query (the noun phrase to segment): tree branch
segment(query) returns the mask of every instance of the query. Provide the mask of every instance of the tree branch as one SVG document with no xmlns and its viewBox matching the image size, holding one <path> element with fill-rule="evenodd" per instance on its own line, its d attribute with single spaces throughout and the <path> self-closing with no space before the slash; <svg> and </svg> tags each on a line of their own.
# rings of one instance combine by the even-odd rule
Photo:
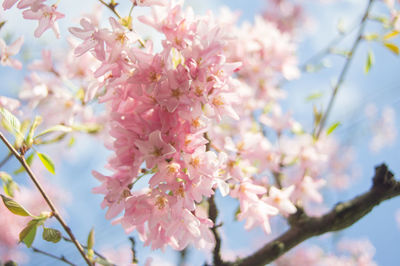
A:
<svg viewBox="0 0 400 266">
<path fill-rule="evenodd" d="M 328 213 L 320 217 L 308 217 L 301 209 L 295 214 L 290 217 L 289 222 L 292 226 L 286 232 L 251 255 L 233 262 L 226 264 L 234 265 L 249 266 L 264 265 L 273 261 L 300 243 L 312 237 L 321 235 L 328 232 L 338 231 L 347 228 L 355 223 L 367 214 L 376 206 L 384 201 L 400 195 L 400 182 L 396 181 L 393 175 L 388 169 L 386 165 L 383 164 L 375 168 L 375 174 L 373 178 L 373 184 L 370 190 L 360 195 L 349 201 L 339 203 Z"/>
<path fill-rule="evenodd" d="M 214 196 L 213 194 L 208 200 L 209 206 L 209 210 L 208 214 L 210 219 L 213 221 L 214 225 L 211 229 L 213 234 L 215 238 L 215 246 L 213 252 L 213 264 L 216 265 L 224 265 L 224 263 L 221 257 L 220 251 L 221 249 L 221 239 L 217 229 L 218 227 L 216 224 L 217 217 L 218 215 L 218 211 L 215 203 Z"/>
<path fill-rule="evenodd" d="M 78 250 L 81 255 L 89 266 L 93 265 L 92 264 L 86 255 L 82 247 L 68 226 L 59 213 L 54 204 L 48 196 L 41 185 L 28 164 L 25 159 L 24 155 L 19 153 L 13 146 L 5 137 L 0 131 L 0 138 L 14 156 L 21 164 L 24 168 L 28 174 L 30 178 L 44 199 L 51 210 L 52 211 L 52 215 L 56 218 L 67 233 Z"/>
</svg>

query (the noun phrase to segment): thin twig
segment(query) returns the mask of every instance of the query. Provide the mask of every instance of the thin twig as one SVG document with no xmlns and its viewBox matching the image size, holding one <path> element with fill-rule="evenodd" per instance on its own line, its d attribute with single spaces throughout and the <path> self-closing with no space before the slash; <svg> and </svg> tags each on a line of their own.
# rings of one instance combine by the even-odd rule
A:
<svg viewBox="0 0 400 266">
<path fill-rule="evenodd" d="M 344 38 L 345 37 L 355 30 L 359 25 L 359 23 L 357 23 L 348 30 L 346 32 L 342 33 L 330 41 L 326 46 L 306 60 L 299 66 L 300 70 L 305 71 L 310 63 L 314 62 L 322 58 L 326 55 L 330 53 L 332 48 L 342 42 Z"/>
<path fill-rule="evenodd" d="M 358 31 L 356 39 L 350 51 L 349 56 L 346 61 L 339 76 L 338 81 L 335 86 L 333 90 L 327 107 L 322 117 L 320 122 L 317 130 L 315 135 L 317 139 L 318 139 L 325 125 L 327 119 L 330 113 L 333 106 L 334 101 L 339 90 L 339 89 L 344 81 L 353 58 L 356 50 L 359 44 L 362 39 L 362 37 L 368 16 L 371 7 L 374 0 L 369 0 L 368 5 L 365 11 L 360 23 L 361 25 Z"/>
<path fill-rule="evenodd" d="M 4 166 L 12 156 L 12 153 L 11 152 L 9 153 L 8 154 L 0 163 L 0 168 Z"/>
<path fill-rule="evenodd" d="M 59 256 L 54 255 L 45 251 L 43 251 L 34 247 L 32 247 L 33 252 L 39 253 L 44 255 L 55 259 L 63 262 L 72 266 L 76 266 L 77 265 L 73 263 L 64 257 L 63 255 L 59 257 Z"/>
<path fill-rule="evenodd" d="M 99 0 L 102 4 L 108 8 L 120 19 L 122 19 L 122 18 L 115 8 L 115 6 L 110 4 L 108 4 L 102 0 Z"/>
<path fill-rule="evenodd" d="M 92 264 L 86 255 L 82 247 L 78 241 L 75 237 L 71 230 L 61 216 L 55 206 L 42 187 L 35 175 L 26 161 L 24 156 L 18 152 L 4 136 L 0 131 L 0 138 L 8 148 L 15 158 L 19 161 L 26 171 L 34 184 L 39 191 L 49 207 L 52 211 L 52 215 L 56 218 L 67 233 L 70 237 L 72 241 L 88 265 L 91 266 Z"/>
</svg>

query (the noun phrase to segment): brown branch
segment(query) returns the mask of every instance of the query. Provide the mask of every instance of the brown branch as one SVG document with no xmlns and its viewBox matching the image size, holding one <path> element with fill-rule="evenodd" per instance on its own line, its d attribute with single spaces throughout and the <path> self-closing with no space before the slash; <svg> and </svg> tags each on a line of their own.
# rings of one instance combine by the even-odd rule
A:
<svg viewBox="0 0 400 266">
<path fill-rule="evenodd" d="M 273 176 L 276 184 L 279 189 L 282 189 L 283 187 L 282 182 L 282 178 L 283 176 L 281 172 L 279 171 L 280 172 L 273 171 Z"/>
<path fill-rule="evenodd" d="M 213 227 L 211 229 L 215 239 L 215 244 L 213 252 L 213 264 L 216 265 L 224 265 L 224 263 L 221 257 L 220 251 L 221 249 L 221 244 L 222 242 L 219 233 L 217 229 L 219 226 L 216 225 L 216 222 L 218 214 L 218 210 L 215 202 L 214 195 L 212 195 L 208 200 L 209 207 L 208 211 L 208 215 L 210 219 L 211 219 L 213 223 Z M 204 133 L 204 138 L 208 141 L 206 145 L 206 151 L 210 151 L 211 147 L 211 141 L 207 133 Z"/>
<path fill-rule="evenodd" d="M 345 79 L 356 50 L 362 39 L 362 37 L 365 27 L 366 23 L 372 4 L 375 0 L 369 0 L 368 4 L 360 23 L 361 25 L 358 31 L 356 39 L 351 49 L 344 65 L 340 74 L 337 82 L 333 90 L 327 107 L 322 117 L 318 127 L 316 125 L 315 131 L 315 135 L 317 139 L 318 139 L 325 125 L 327 119 L 330 113 L 334 103 L 334 101 L 339 90 Z"/>
<path fill-rule="evenodd" d="M 297 245 L 312 237 L 321 235 L 328 232 L 338 231 L 347 228 L 355 223 L 367 214 L 376 206 L 384 201 L 400 195 L 400 182 L 396 181 L 393 175 L 388 169 L 386 165 L 383 164 L 375 168 L 375 174 L 373 178 L 373 184 L 370 190 L 356 197 L 350 201 L 339 203 L 328 213 L 320 217 L 309 217 L 300 209 L 296 214 L 290 217 L 289 222 L 292 226 L 286 232 L 251 255 L 233 262 L 225 263 L 227 265 L 234 265 L 249 266 L 264 265 L 273 261 Z"/>
<path fill-rule="evenodd" d="M 220 251 L 221 249 L 221 244 L 222 242 L 219 233 L 217 229 L 218 227 L 216 224 L 216 222 L 218 214 L 218 210 L 216 204 L 215 205 L 214 195 L 213 195 L 208 199 L 209 207 L 208 214 L 209 218 L 213 221 L 214 225 L 211 229 L 215 239 L 215 246 L 213 252 L 213 265 L 224 265 L 224 263 L 221 257 Z"/>
<path fill-rule="evenodd" d="M 35 185 L 51 210 L 52 211 L 52 215 L 56 218 L 67 233 L 78 250 L 81 255 L 89 266 L 93 265 L 92 264 L 86 255 L 82 247 L 78 241 L 75 237 L 71 230 L 61 216 L 53 203 L 44 190 L 28 164 L 25 159 L 24 155 L 19 153 L 4 136 L 0 131 L 0 138 L 14 156 L 21 164 L 24 168 L 28 174 L 30 178 Z"/>
<path fill-rule="evenodd" d="M 34 247 L 32 247 L 33 252 L 39 253 L 52 258 L 63 262 L 72 266 L 76 266 L 77 265 L 68 260 L 63 256 L 59 256 L 61 257 L 52 254 L 45 251 L 43 251 Z"/>
</svg>

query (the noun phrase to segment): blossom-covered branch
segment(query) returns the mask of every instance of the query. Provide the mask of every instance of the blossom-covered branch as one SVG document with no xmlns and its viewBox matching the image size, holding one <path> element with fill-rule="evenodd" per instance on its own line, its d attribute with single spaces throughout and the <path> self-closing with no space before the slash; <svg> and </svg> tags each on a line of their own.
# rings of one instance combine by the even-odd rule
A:
<svg viewBox="0 0 400 266">
<path fill-rule="evenodd" d="M 239 259 L 233 263 L 224 263 L 219 265 L 264 265 L 273 261 L 297 245 L 312 237 L 321 235 L 328 232 L 338 231 L 349 227 L 365 216 L 376 206 L 384 201 L 400 195 L 400 182 L 396 181 L 393 175 L 388 169 L 386 165 L 383 164 L 375 168 L 375 174 L 373 178 L 373 184 L 370 190 L 358 196 L 351 200 L 344 202 L 340 202 L 328 213 L 320 217 L 310 217 L 300 210 L 295 214 L 290 217 L 289 221 L 291 225 L 290 229 L 274 240 L 268 243 L 252 255 Z"/>
</svg>

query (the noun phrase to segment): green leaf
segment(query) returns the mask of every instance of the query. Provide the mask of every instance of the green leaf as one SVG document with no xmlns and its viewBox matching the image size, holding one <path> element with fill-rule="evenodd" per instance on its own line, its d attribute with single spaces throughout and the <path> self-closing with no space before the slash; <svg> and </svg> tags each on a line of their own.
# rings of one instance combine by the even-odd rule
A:
<svg viewBox="0 0 400 266">
<path fill-rule="evenodd" d="M 91 260 L 92 262 L 94 255 L 94 251 L 93 249 L 95 241 L 95 233 L 94 228 L 92 228 L 88 236 L 87 241 L 87 253 L 89 260 Z"/>
<path fill-rule="evenodd" d="M 367 74 L 369 73 L 370 69 L 374 63 L 374 56 L 372 51 L 368 51 L 366 63 L 364 67 L 364 73 Z"/>
<path fill-rule="evenodd" d="M 12 199 L 7 197 L 3 195 L 1 195 L 2 199 L 4 204 L 7 208 L 9 210 L 13 213 L 20 216 L 32 216 L 27 210 L 18 203 Z"/>
<path fill-rule="evenodd" d="M 318 99 L 322 97 L 323 95 L 323 93 L 321 92 L 315 92 L 311 94 L 308 96 L 307 95 L 306 101 L 310 101 Z"/>
<path fill-rule="evenodd" d="M 392 43 L 385 42 L 383 43 L 386 48 L 387 48 L 392 52 L 397 55 L 399 55 L 400 51 L 399 47 L 396 45 Z"/>
<path fill-rule="evenodd" d="M 400 32 L 395 30 L 395 31 L 390 32 L 383 37 L 384 40 L 386 40 L 396 37 Z"/>
<path fill-rule="evenodd" d="M 46 155 L 42 153 L 37 152 L 39 158 L 45 167 L 50 173 L 55 174 L 55 168 L 54 164 L 50 158 Z"/>
<path fill-rule="evenodd" d="M 19 132 L 16 136 L 15 134 L 15 140 L 14 147 L 19 148 L 17 147 L 22 147 L 22 145 L 25 140 L 25 134 L 30 126 L 31 123 L 29 119 L 26 119 L 22 121 L 20 128 L 20 134 Z"/>
<path fill-rule="evenodd" d="M 1 21 L 0 24 L 0 29 L 4 26 L 7 21 Z"/>
<path fill-rule="evenodd" d="M 56 243 L 60 241 L 62 237 L 62 235 L 60 231 L 56 229 L 50 228 L 44 228 L 42 236 L 45 241 Z"/>
<path fill-rule="evenodd" d="M 7 183 L 13 181 L 12 177 L 7 173 L 5 172 L 0 172 L 0 179 L 5 183 Z"/>
<path fill-rule="evenodd" d="M 3 189 L 6 195 L 12 198 L 13 196 L 14 198 L 14 191 L 17 190 L 18 190 L 18 186 L 17 183 L 12 180 L 8 182 L 3 184 Z"/>
<path fill-rule="evenodd" d="M 0 172 L 0 179 L 2 180 L 3 184 L 3 188 L 4 192 L 7 196 L 12 198 L 14 195 L 14 191 L 19 188 L 18 187 L 17 183 L 14 182 L 12 178 L 9 174 L 4 172 Z"/>
<path fill-rule="evenodd" d="M 6 109 L 2 107 L 0 107 L 0 113 L 6 123 L 6 124 L 11 130 L 14 135 L 17 133 L 21 134 L 20 131 L 21 124 L 19 120 L 10 112 Z"/>
<path fill-rule="evenodd" d="M 92 228 L 88 236 L 87 243 L 87 249 L 91 250 L 92 249 L 93 249 L 95 241 L 95 235 L 94 228 Z"/>
<path fill-rule="evenodd" d="M 335 122 L 337 123 L 332 124 L 327 130 L 326 134 L 329 135 L 339 126 L 341 125 L 340 122 Z"/>
<path fill-rule="evenodd" d="M 56 132 L 63 132 L 67 133 L 72 131 L 72 129 L 73 128 L 62 125 L 57 125 L 45 130 L 36 136 L 35 138 L 37 138 L 49 133 Z"/>
<path fill-rule="evenodd" d="M 72 147 L 75 143 L 75 139 L 73 136 L 69 139 L 68 146 L 68 147 Z"/>
<path fill-rule="evenodd" d="M 319 125 L 323 116 L 322 111 L 319 111 L 315 105 L 313 107 L 314 121 L 315 125 Z"/>
<path fill-rule="evenodd" d="M 33 143 L 33 136 L 36 129 L 40 124 L 43 120 L 41 116 L 36 116 L 31 126 L 27 136 L 26 139 L 26 145 L 27 143 L 28 147 L 31 147 Z"/>
<path fill-rule="evenodd" d="M 238 221 L 237 220 L 237 217 L 240 213 L 241 211 L 240 206 L 238 206 L 235 211 L 234 216 L 234 220 Z"/>
<path fill-rule="evenodd" d="M 80 88 L 75 95 L 75 97 L 83 103 L 84 103 L 85 94 L 85 90 L 82 88 Z"/>
<path fill-rule="evenodd" d="M 98 124 L 82 124 L 80 125 L 75 125 L 71 126 L 73 129 L 74 130 L 90 134 L 94 134 L 99 132 L 102 128 L 102 126 Z"/>
<path fill-rule="evenodd" d="M 364 35 L 364 39 L 368 41 L 375 41 L 379 39 L 379 35 L 376 33 L 372 33 L 370 34 Z"/>
<path fill-rule="evenodd" d="M 31 220 L 25 228 L 20 232 L 19 237 L 20 242 L 23 242 L 29 248 L 31 247 L 36 235 L 37 228 L 38 224 L 36 220 Z"/>
<path fill-rule="evenodd" d="M 34 158 L 35 153 L 33 151 L 26 159 L 27 164 L 30 166 L 31 166 Z M 25 171 L 25 169 L 22 165 L 21 167 L 13 172 L 14 175 L 19 174 Z"/>
</svg>

